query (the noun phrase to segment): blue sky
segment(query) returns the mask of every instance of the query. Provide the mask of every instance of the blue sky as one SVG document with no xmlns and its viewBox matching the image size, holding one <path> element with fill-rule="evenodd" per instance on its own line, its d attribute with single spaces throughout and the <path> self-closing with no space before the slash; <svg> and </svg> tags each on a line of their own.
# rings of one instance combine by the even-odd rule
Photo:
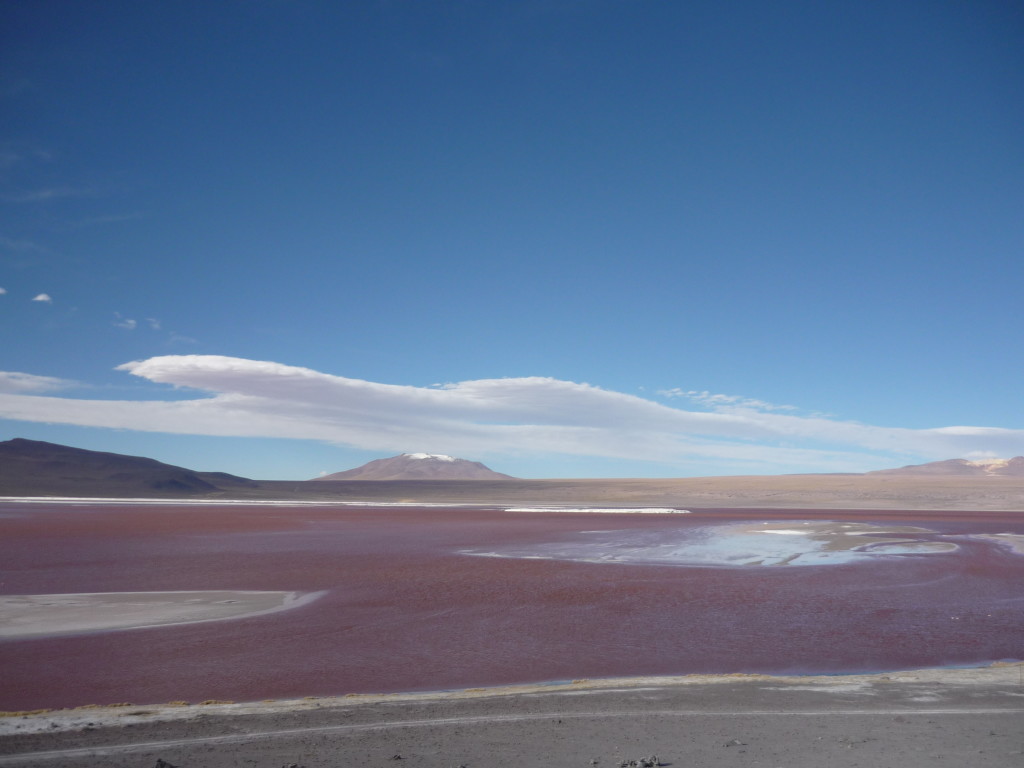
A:
<svg viewBox="0 0 1024 768">
<path fill-rule="evenodd" d="M 0 409 L 0 438 L 29 437 L 262 478 L 307 478 L 403 452 L 453 453 L 523 477 L 678 476 L 867 470 L 953 457 L 1024 455 L 1020 339 L 1024 252 L 1024 7 L 1015 2 L 671 2 L 608 0 L 545 2 L 331 2 L 256 0 L 73 3 L 39 0 L 0 8 Z"/>
</svg>

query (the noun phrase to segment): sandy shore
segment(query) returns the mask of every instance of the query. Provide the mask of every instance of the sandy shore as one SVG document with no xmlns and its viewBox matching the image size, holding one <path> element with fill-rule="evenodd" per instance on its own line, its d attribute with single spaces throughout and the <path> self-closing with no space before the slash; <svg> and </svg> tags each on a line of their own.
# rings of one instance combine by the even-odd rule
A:
<svg viewBox="0 0 1024 768">
<path fill-rule="evenodd" d="M 279 591 L 204 591 L 118 592 L 96 593 L 0 595 L 0 639 L 22 639 L 206 622 L 261 615 L 305 605 L 318 595 Z"/>
<path fill-rule="evenodd" d="M 86 708 L 0 718 L 0 765 L 132 768 L 153 766 L 159 758 L 181 768 L 300 765 L 309 768 L 345 765 L 426 767 L 539 765 L 619 767 L 624 761 L 657 755 L 661 765 L 721 765 L 853 768 L 859 766 L 922 768 L 936 764 L 996 768 L 1020 765 L 1024 755 L 1024 665 L 1007 664 L 978 669 L 942 669 L 872 675 L 812 677 L 704 676 L 638 678 L 418 694 L 368 695 L 258 703 Z"/>
</svg>

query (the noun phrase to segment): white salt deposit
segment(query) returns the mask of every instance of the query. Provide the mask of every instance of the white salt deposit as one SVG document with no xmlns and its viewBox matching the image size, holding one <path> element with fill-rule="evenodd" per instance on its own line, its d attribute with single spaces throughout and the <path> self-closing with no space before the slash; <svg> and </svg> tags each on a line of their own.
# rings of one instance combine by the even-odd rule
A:
<svg viewBox="0 0 1024 768">
<path fill-rule="evenodd" d="M 237 505 L 294 506 L 303 505 L 332 506 L 340 503 L 335 501 L 226 499 L 196 499 L 180 500 L 152 498 L 56 497 L 36 497 L 0 496 L 0 502 L 59 504 L 85 505 L 90 504 L 114 505 L 119 504 L 144 504 L 148 506 L 196 506 L 219 505 Z"/>
<path fill-rule="evenodd" d="M 925 527 L 895 526 L 882 531 L 863 524 L 840 525 L 833 521 L 787 522 L 731 523 L 631 531 L 591 531 L 581 538 L 538 543 L 530 546 L 511 546 L 487 551 L 461 550 L 462 554 L 478 556 L 562 560 L 597 563 L 656 564 L 698 567 L 817 566 L 846 563 L 881 557 L 933 555 L 955 551 L 959 546 L 948 537 L 940 538 Z M 574 511 L 551 507 L 538 509 L 545 512 Z M 622 509 L 588 510 L 575 511 L 629 512 Z"/>
<path fill-rule="evenodd" d="M 638 514 L 690 514 L 690 510 L 671 508 L 657 508 L 653 507 L 635 508 L 582 508 L 560 507 L 518 507 L 514 508 L 505 508 L 506 512 L 558 513 L 564 512 L 573 513 L 606 513 L 619 514 L 623 513 Z"/>
<path fill-rule="evenodd" d="M 121 592 L 97 593 L 6 595 L 0 597 L 0 638 L 28 638 L 189 624 L 257 616 L 298 607 L 319 598 L 324 592 L 305 593 L 277 591 L 233 590 L 203 590 L 198 591 Z"/>
</svg>

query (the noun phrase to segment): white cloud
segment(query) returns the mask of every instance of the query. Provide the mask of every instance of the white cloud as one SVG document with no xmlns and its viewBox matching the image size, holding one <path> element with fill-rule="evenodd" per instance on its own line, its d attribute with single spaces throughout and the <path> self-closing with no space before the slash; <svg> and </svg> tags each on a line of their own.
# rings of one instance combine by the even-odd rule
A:
<svg viewBox="0 0 1024 768">
<path fill-rule="evenodd" d="M 52 299 L 47 293 L 41 293 L 33 297 L 32 301 L 37 302 L 52 303 Z"/>
<path fill-rule="evenodd" d="M 734 395 L 714 394 L 708 391 L 686 390 L 677 387 L 666 390 L 659 390 L 658 394 L 670 398 L 684 397 L 717 411 L 733 408 L 743 408 L 764 411 L 793 411 L 797 410 L 795 406 L 774 404 L 761 400 Z"/>
<path fill-rule="evenodd" d="M 134 319 L 124 317 L 118 313 L 114 312 L 116 319 L 113 324 L 114 326 L 128 330 L 134 330 L 137 326 L 137 321 Z"/>
<path fill-rule="evenodd" d="M 5 288 L 1 287 L 0 288 L 0 295 L 3 295 L 7 293 L 7 291 Z"/>
<path fill-rule="evenodd" d="M 128 330 L 135 330 L 140 326 L 140 322 L 135 319 L 126 317 L 115 311 L 114 315 L 116 319 L 113 323 L 114 326 Z M 156 331 L 161 330 L 161 324 L 159 320 L 154 318 L 146 318 L 144 322 L 149 329 Z"/>
<path fill-rule="evenodd" d="M 57 378 L 17 372 L 0 371 L 0 393 L 19 393 L 53 391 L 75 386 L 75 382 Z"/>
<path fill-rule="evenodd" d="M 448 455 L 565 454 L 654 461 L 683 467 L 695 461 L 714 459 L 749 468 L 750 473 L 788 471 L 854 471 L 906 463 L 913 458 L 925 460 L 954 457 L 984 450 L 1002 457 L 1024 453 L 1024 430 L 975 427 L 944 427 L 921 430 L 877 426 L 736 407 L 710 412 L 690 411 L 586 384 L 541 377 L 475 380 L 429 387 L 386 384 L 342 377 L 278 363 L 217 356 L 183 355 L 155 357 L 118 366 L 122 370 L 150 381 L 198 391 L 195 399 L 167 401 L 104 401 L 21 395 L 0 395 L 0 417 L 16 419 L 187 434 L 279 437 L 325 441 L 382 451 L 404 451 L 413 446 Z"/>
</svg>

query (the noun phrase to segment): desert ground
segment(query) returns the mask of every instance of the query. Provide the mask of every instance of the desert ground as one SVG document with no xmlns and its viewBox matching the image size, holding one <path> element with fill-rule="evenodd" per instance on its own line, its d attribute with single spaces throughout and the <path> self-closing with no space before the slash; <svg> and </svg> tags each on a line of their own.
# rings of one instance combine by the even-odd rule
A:
<svg viewBox="0 0 1024 768">
<path fill-rule="evenodd" d="M 653 479 L 559 479 L 491 481 L 448 481 L 440 480 L 319 482 L 260 481 L 255 488 L 238 488 L 212 495 L 238 499 L 408 502 L 463 503 L 479 505 L 572 504 L 619 506 L 633 505 L 714 508 L 902 509 L 907 510 L 1024 510 L 1024 477 L 985 477 L 870 475 L 784 475 L 776 476 L 741 476 Z"/>
<path fill-rule="evenodd" d="M 782 508 L 827 509 L 977 510 L 1024 510 L 1024 477 L 930 477 L 887 475 L 783 475 L 645 479 L 620 479 L 477 481 L 397 481 L 386 483 L 355 481 L 340 483 L 311 482 L 297 485 L 281 482 L 265 483 L 259 494 L 301 493 L 301 498 L 437 502 L 532 504 L 582 504 L 615 506 L 634 505 L 715 508 L 777 509 Z"/>
<path fill-rule="evenodd" d="M 135 768 L 172 765 L 179 768 L 388 766 L 401 765 L 429 768 L 538 765 L 575 767 L 636 765 L 699 766 L 785 766 L 789 768 L 923 768 L 937 765 L 1008 768 L 1024 761 L 1024 681 L 1020 664 L 967 670 L 931 670 L 875 675 L 814 677 L 712 676 L 638 678 L 411 695 L 361 696 L 243 704 L 93 708 L 0 719 L 0 766 Z"/>
</svg>

